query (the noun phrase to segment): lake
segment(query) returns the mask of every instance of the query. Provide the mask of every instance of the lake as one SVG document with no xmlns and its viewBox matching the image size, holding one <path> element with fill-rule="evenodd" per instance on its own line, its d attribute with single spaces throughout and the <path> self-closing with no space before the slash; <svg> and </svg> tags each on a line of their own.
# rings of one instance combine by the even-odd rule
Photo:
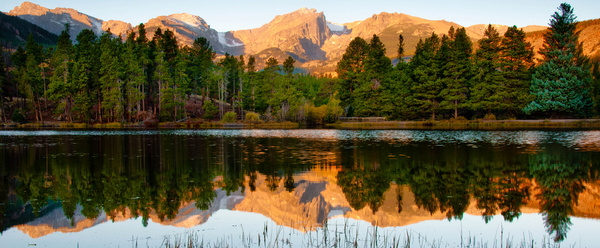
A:
<svg viewBox="0 0 600 248">
<path fill-rule="evenodd" d="M 600 131 L 579 130 L 501 131 L 371 130 L 295 130 L 0 130 L 0 243 L 2 247 L 140 247 L 177 246 L 189 241 L 211 246 L 258 247 L 386 246 L 410 244 L 415 247 L 532 246 L 596 247 L 600 242 L 600 150 Z"/>
</svg>

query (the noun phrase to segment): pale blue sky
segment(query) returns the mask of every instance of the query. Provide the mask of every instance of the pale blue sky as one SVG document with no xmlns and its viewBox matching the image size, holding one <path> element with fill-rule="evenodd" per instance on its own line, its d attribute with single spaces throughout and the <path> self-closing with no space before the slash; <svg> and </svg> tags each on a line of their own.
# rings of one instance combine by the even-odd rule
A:
<svg viewBox="0 0 600 248">
<path fill-rule="evenodd" d="M 235 0 L 198 0 L 194 1 L 184 0 L 92 0 L 30 0 L 34 3 L 52 9 L 56 7 L 64 7 L 71 8 L 103 20 L 120 20 L 128 22 L 135 26 L 157 16 L 178 13 L 188 13 L 202 17 L 213 28 L 219 31 L 239 30 L 259 27 L 273 19 L 277 15 L 288 13 L 303 7 L 314 8 L 324 13 L 328 21 L 343 23 L 366 19 L 374 14 L 382 12 L 394 12 L 403 13 L 431 20 L 445 20 L 454 22 L 464 26 L 469 26 L 475 24 L 493 24 L 516 25 L 520 27 L 528 25 L 547 25 L 551 16 L 562 1 L 548 0 L 507 0 L 503 1 L 489 0 L 466 0 L 462 1 L 440 0 L 349 0 L 340 1 L 334 0 L 307 0 L 303 1 L 295 0 L 247 0 L 243 1 Z M 600 19 L 600 0 L 573 0 L 568 2 L 574 7 L 578 20 Z M 1 0 L 0 5 L 0 11 L 7 12 L 21 4 L 23 0 Z"/>
</svg>

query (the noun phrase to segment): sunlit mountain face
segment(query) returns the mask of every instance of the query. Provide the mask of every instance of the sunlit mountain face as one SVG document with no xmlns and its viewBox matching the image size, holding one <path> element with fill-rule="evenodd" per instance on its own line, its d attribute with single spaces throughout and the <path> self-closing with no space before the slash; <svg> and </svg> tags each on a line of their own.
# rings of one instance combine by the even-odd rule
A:
<svg viewBox="0 0 600 248">
<path fill-rule="evenodd" d="M 72 236 L 74 240 L 94 230 L 103 230 L 101 236 L 110 237 L 116 232 L 136 235 L 142 231 L 162 233 L 182 229 L 202 233 L 217 230 L 224 223 L 243 227 L 247 236 L 251 231 L 247 227 L 272 225 L 295 235 L 305 235 L 324 230 L 334 222 L 382 228 L 394 234 L 399 227 L 415 231 L 434 222 L 440 227 L 492 228 L 514 226 L 507 233 L 524 226 L 555 241 L 570 242 L 571 237 L 584 240 L 593 239 L 580 230 L 600 227 L 600 182 L 598 178 L 600 154 L 593 144 L 600 143 L 598 131 L 442 131 L 258 130 L 215 130 L 135 131 L 0 131 L 0 207 L 3 244 L 24 234 L 29 242 L 51 239 L 61 232 Z M 420 235 L 441 235 L 434 232 Z"/>
</svg>

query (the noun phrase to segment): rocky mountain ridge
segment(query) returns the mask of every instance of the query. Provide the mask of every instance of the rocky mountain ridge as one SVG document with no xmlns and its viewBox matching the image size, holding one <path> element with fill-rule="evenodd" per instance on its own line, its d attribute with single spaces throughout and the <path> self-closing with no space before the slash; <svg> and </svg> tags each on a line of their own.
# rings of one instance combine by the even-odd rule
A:
<svg viewBox="0 0 600 248">
<path fill-rule="evenodd" d="M 316 74 L 333 73 L 336 65 L 351 40 L 357 36 L 369 40 L 375 34 L 379 36 L 387 49 L 387 56 L 392 58 L 397 57 L 398 34 L 403 34 L 405 45 L 405 56 L 414 53 L 417 42 L 421 39 L 428 37 L 433 33 L 445 34 L 452 25 L 456 28 L 463 26 L 453 22 L 442 20 L 428 20 L 404 14 L 382 12 L 364 20 L 341 24 L 337 24 L 327 20 L 325 14 L 314 9 L 303 8 L 290 13 L 276 16 L 272 21 L 258 28 L 244 30 L 221 32 L 214 29 L 201 17 L 184 13 L 155 17 L 145 23 L 148 38 L 151 39 L 157 29 L 168 29 L 174 32 L 181 45 L 191 45 L 196 38 L 201 37 L 207 38 L 215 51 L 220 54 L 243 55 L 252 55 L 256 57 L 259 69 L 269 57 L 274 57 L 281 63 L 287 56 L 291 56 L 298 61 L 296 65 Z M 136 31 L 137 27 L 125 22 L 112 20 L 104 21 L 69 8 L 57 8 L 52 10 L 26 1 L 20 6 L 15 7 L 9 14 L 23 18 L 57 35 L 63 30 L 65 22 L 71 24 L 71 36 L 73 40 L 82 29 L 91 29 L 100 34 L 109 28 L 113 34 L 125 36 L 129 32 Z M 591 26 L 581 32 L 581 40 L 585 40 L 584 46 L 591 48 L 584 50 L 596 53 L 595 47 L 600 47 L 600 41 L 597 34 L 600 27 Z M 482 38 L 487 23 L 466 27 L 467 33 L 474 42 Z M 548 28 L 543 26 L 528 26 L 523 28 L 526 32 L 540 31 Z M 535 47 L 539 47 L 543 41 L 539 36 L 529 40 Z M 509 26 L 504 25 L 494 25 L 502 35 Z"/>
</svg>

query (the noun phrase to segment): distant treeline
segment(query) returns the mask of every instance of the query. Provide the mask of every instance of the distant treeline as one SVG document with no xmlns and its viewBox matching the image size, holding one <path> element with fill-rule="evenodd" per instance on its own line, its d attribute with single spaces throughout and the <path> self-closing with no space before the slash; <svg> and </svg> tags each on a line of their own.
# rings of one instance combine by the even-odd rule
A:
<svg viewBox="0 0 600 248">
<path fill-rule="evenodd" d="M 544 33 L 545 45 L 539 52 L 543 57 L 539 64 L 534 62 L 532 45 L 525 41 L 525 32 L 512 26 L 502 37 L 490 24 L 476 49 L 463 28 L 451 28 L 446 36 L 434 34 L 418 43 L 415 54 L 409 62 L 399 61 L 395 66 L 385 54 L 386 49 L 376 34 L 369 42 L 359 37 L 352 40 L 337 67 L 338 78 L 318 78 L 310 75 L 293 74 L 295 60 L 289 56 L 283 63 L 269 57 L 263 70 L 257 70 L 255 58 L 225 54 L 224 58 L 215 63 L 215 52 L 205 38 L 197 38 L 192 46 L 179 47 L 173 31 L 158 29 L 151 40 L 147 39 L 144 25 L 124 37 L 115 37 L 109 31 L 98 38 L 92 30 L 83 30 L 76 38 L 76 45 L 71 42 L 67 27 L 59 36 L 56 48 L 45 49 L 30 37 L 24 49 L 20 47 L 9 58 L 3 57 L 0 75 L 1 97 L 0 117 L 2 121 L 12 120 L 16 122 L 58 120 L 74 122 L 138 122 L 144 120 L 176 121 L 187 117 L 214 120 L 222 119 L 228 111 L 241 120 L 250 112 L 252 117 L 261 116 L 263 120 L 290 121 L 312 124 L 334 122 L 341 116 L 384 117 L 394 120 L 452 119 L 566 118 L 588 118 L 598 115 L 600 107 L 600 66 L 583 55 L 576 30 L 575 16 L 570 5 L 563 3 L 552 17 L 550 30 Z M 403 36 L 399 35 L 398 58 L 404 54 Z"/>
</svg>

